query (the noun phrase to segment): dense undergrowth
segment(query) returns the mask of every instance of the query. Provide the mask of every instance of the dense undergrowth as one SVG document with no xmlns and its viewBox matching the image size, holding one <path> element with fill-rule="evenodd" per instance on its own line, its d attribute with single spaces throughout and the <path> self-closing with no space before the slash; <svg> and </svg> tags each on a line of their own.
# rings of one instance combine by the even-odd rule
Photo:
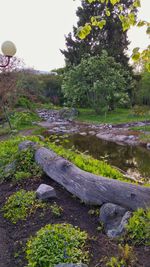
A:
<svg viewBox="0 0 150 267">
<path fill-rule="evenodd" d="M 45 203 L 42 203 L 40 200 L 36 199 L 36 194 L 34 191 L 30 191 L 20 190 L 18 191 L 9 197 L 2 209 L 2 210 L 4 213 L 4 217 L 8 219 L 13 223 L 15 224 L 16 223 L 20 220 L 25 220 L 29 214 L 30 214 L 35 212 L 37 208 L 43 208 L 45 207 Z"/>
<path fill-rule="evenodd" d="M 37 267 L 41 266 L 48 267 L 52 267 L 56 264 L 61 263 L 71 263 L 88 262 L 88 252 L 85 248 L 86 242 L 88 236 L 86 232 L 80 230 L 80 229 L 69 224 L 55 224 L 53 225 L 49 224 L 42 228 L 37 232 L 35 237 L 31 238 L 28 242 L 26 251 L 28 262 L 28 267 Z"/>
</svg>

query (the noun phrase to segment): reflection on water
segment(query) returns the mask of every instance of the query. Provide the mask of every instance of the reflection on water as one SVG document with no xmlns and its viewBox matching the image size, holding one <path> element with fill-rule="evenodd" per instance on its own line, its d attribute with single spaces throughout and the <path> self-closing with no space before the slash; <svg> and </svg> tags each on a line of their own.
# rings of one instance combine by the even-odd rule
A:
<svg viewBox="0 0 150 267">
<path fill-rule="evenodd" d="M 93 156 L 94 158 L 99 159 L 103 159 L 105 160 L 112 165 L 117 167 L 123 170 L 132 176 L 133 174 L 136 179 L 140 176 L 145 177 L 149 179 L 150 175 L 150 151 L 149 151 L 145 148 L 138 146 L 139 147 L 130 146 L 124 145 L 126 146 L 119 145 L 112 142 L 105 141 L 98 138 L 94 136 L 82 136 L 78 134 L 76 134 L 69 137 L 69 142 L 64 142 L 64 146 L 68 148 L 72 147 L 73 146 L 78 150 L 82 152 L 85 152 Z"/>
</svg>

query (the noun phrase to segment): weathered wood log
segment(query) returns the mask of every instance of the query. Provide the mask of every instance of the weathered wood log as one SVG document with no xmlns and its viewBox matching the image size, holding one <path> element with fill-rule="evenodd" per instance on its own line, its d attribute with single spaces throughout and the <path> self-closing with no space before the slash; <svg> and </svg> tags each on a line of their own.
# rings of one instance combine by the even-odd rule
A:
<svg viewBox="0 0 150 267">
<path fill-rule="evenodd" d="M 145 207 L 150 207 L 150 188 L 138 185 L 134 185 L 130 183 L 122 182 L 121 181 L 103 177 L 92 174 L 82 170 L 77 167 L 73 164 L 58 155 L 52 151 L 43 147 L 38 149 L 35 153 L 35 159 L 38 164 L 42 167 L 44 171 L 50 178 L 54 180 L 60 184 L 70 192 L 79 198 L 86 203 L 94 205 L 101 205 L 108 202 L 116 204 L 131 210 L 135 210 L 140 207 L 147 208 Z"/>
</svg>

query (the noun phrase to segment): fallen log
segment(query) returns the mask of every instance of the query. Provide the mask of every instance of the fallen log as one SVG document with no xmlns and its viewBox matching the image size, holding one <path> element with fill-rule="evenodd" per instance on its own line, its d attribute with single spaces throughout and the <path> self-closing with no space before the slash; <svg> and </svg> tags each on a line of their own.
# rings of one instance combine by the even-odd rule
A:
<svg viewBox="0 0 150 267">
<path fill-rule="evenodd" d="M 150 207 L 150 188 L 137 185 L 99 176 L 89 173 L 80 169 L 71 163 L 67 160 L 59 156 L 51 150 L 41 147 L 35 153 L 35 159 L 37 163 L 41 166 L 44 171 L 49 177 L 57 182 L 63 186 L 63 187 L 86 203 L 94 205 L 101 205 L 105 203 L 114 203 L 131 210 L 135 210 L 140 207 L 147 208 L 145 207 Z"/>
</svg>

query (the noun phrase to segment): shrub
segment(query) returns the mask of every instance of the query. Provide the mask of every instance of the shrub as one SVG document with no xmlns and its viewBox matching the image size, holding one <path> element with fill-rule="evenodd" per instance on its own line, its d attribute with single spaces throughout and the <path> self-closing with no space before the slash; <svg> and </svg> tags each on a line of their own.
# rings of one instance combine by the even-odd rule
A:
<svg viewBox="0 0 150 267">
<path fill-rule="evenodd" d="M 124 70 L 120 63 L 116 63 L 114 58 L 109 56 L 105 50 L 100 56 L 91 57 L 84 59 L 82 59 L 80 64 L 72 68 L 67 72 L 65 74 L 63 82 L 62 87 L 67 103 L 72 106 L 74 105 L 82 107 L 91 107 L 98 113 L 105 113 L 112 110 L 118 106 L 125 106 L 130 102 L 128 92 L 132 91 L 131 90 L 131 81 L 132 79 L 128 72 Z"/>
<path fill-rule="evenodd" d="M 16 104 L 15 105 L 16 107 L 20 107 L 28 109 L 31 109 L 33 107 L 33 103 L 26 97 L 22 96 L 20 97 L 18 98 L 20 99 L 18 99 Z"/>
<path fill-rule="evenodd" d="M 57 224 L 53 225 L 49 224 L 42 228 L 37 232 L 36 236 L 31 238 L 27 243 L 26 253 L 28 262 L 28 267 L 52 267 L 56 264 L 60 263 L 70 263 L 87 262 L 88 256 L 88 252 L 85 251 L 85 245 L 87 237 L 87 233 L 80 230 L 80 229 L 69 224 Z"/>
<path fill-rule="evenodd" d="M 133 244 L 142 245 L 150 245 L 150 209 L 147 209 L 145 210 L 141 208 L 139 209 L 133 213 L 133 215 L 129 220 L 127 227 L 126 225 L 127 231 L 127 240 L 131 241 Z"/>
<path fill-rule="evenodd" d="M 4 213 L 4 217 L 10 220 L 11 222 L 15 224 L 16 223 L 20 220 L 25 220 L 28 215 L 32 212 L 36 212 L 34 211 L 39 207 L 44 207 L 45 204 L 36 199 L 36 193 L 32 191 L 19 190 L 19 191 L 10 196 L 3 207 L 2 210 Z"/>
<path fill-rule="evenodd" d="M 11 119 L 11 122 L 14 128 L 19 129 L 24 128 L 26 126 L 31 126 L 33 121 L 35 121 L 39 120 L 39 117 L 34 113 L 27 111 L 25 112 L 15 112 L 14 115 L 12 115 L 10 119 Z"/>
</svg>

